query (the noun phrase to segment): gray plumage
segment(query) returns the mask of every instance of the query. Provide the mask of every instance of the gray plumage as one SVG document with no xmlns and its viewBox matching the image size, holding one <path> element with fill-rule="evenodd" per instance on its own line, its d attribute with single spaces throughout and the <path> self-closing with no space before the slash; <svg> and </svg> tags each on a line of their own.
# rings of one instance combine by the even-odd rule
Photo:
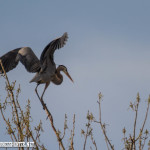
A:
<svg viewBox="0 0 150 150">
<path fill-rule="evenodd" d="M 4 67 L 6 72 L 7 72 L 13 69 L 18 65 L 19 61 L 17 58 L 18 52 L 21 48 L 16 48 L 18 49 L 15 49 L 9 52 L 1 57 L 0 58 Z M 3 73 L 3 71 L 1 65 L 0 66 L 0 72 Z"/>
<path fill-rule="evenodd" d="M 61 37 L 54 40 L 49 43 L 44 49 L 39 60 L 30 47 L 26 47 L 20 48 L 15 49 L 7 53 L 1 57 L 0 58 L 4 67 L 5 71 L 8 72 L 13 69 L 18 65 L 19 61 L 24 65 L 27 71 L 32 73 L 36 73 L 36 74 L 30 82 L 36 82 L 37 84 L 37 86 L 42 83 L 46 83 L 44 91 L 42 95 L 43 96 L 46 89 L 50 83 L 51 80 L 53 83 L 58 85 L 62 83 L 63 79 L 62 74 L 61 76 L 60 71 L 62 71 L 73 81 L 67 71 L 67 69 L 65 66 L 61 65 L 56 69 L 56 66 L 54 60 L 54 53 L 56 49 L 60 49 L 61 48 L 65 45 L 68 38 L 68 34 L 66 33 L 64 33 Z M 3 73 L 1 66 L 0 67 L 0 72 Z"/>
<path fill-rule="evenodd" d="M 54 55 L 55 50 L 60 48 L 64 46 L 68 38 L 68 34 L 66 33 L 64 33 L 62 37 L 56 39 L 49 43 L 44 49 L 41 55 L 40 60 L 39 60 L 30 47 L 26 47 L 20 48 L 15 49 L 7 53 L 1 57 L 0 58 L 2 61 L 5 71 L 7 72 L 13 69 L 18 65 L 19 61 L 24 65 L 27 71 L 32 73 L 39 72 L 41 68 L 42 69 L 41 72 L 45 69 L 50 66 L 55 66 L 53 55 Z M 48 59 L 50 64 L 47 64 L 47 61 Z M 2 73 L 2 69 L 0 66 L 0 70 Z"/>
</svg>

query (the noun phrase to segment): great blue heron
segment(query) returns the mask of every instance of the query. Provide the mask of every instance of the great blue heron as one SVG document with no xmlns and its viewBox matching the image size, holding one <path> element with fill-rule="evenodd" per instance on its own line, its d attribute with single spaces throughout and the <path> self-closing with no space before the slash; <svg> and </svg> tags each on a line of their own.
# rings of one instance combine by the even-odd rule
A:
<svg viewBox="0 0 150 150">
<path fill-rule="evenodd" d="M 68 34 L 66 33 L 64 33 L 61 37 L 54 40 L 49 43 L 44 49 L 41 55 L 40 60 L 38 59 L 30 47 L 26 47 L 20 48 L 15 49 L 5 54 L 1 57 L 0 58 L 4 67 L 5 71 L 7 72 L 13 69 L 18 65 L 19 61 L 24 65 L 27 71 L 32 73 L 36 73 L 36 74 L 30 82 L 36 82 L 37 84 L 35 90 L 39 98 L 39 96 L 37 92 L 37 88 L 39 84 L 45 84 L 45 87 L 40 99 L 42 99 L 45 92 L 50 83 L 51 82 L 52 82 L 57 85 L 59 85 L 61 84 L 63 80 L 63 76 L 61 75 L 60 71 L 63 71 L 70 79 L 73 83 L 73 81 L 71 77 L 68 72 L 66 67 L 62 65 L 59 65 L 56 69 L 56 65 L 54 61 L 54 56 L 53 56 L 56 49 L 62 48 L 65 44 L 68 38 Z M 2 67 L 0 65 L 0 72 L 3 73 Z"/>
</svg>

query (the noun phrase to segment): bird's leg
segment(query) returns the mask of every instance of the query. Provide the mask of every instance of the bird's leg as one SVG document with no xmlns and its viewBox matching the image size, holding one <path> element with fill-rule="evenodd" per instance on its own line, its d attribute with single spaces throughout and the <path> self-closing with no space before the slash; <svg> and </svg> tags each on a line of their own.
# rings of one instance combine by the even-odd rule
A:
<svg viewBox="0 0 150 150">
<path fill-rule="evenodd" d="M 35 91 L 39 99 L 40 99 L 40 97 L 37 91 L 37 89 L 39 85 L 38 83 L 35 89 Z"/>
<path fill-rule="evenodd" d="M 46 82 L 44 90 L 42 94 L 41 98 L 43 101 L 43 96 L 46 90 L 50 83 L 50 81 L 48 82 Z"/>
<path fill-rule="evenodd" d="M 44 103 L 43 99 L 41 99 L 37 91 L 37 89 L 39 85 L 38 83 L 35 89 L 35 91 L 42 105 L 44 110 L 45 110 L 45 108 L 46 104 Z"/>
</svg>

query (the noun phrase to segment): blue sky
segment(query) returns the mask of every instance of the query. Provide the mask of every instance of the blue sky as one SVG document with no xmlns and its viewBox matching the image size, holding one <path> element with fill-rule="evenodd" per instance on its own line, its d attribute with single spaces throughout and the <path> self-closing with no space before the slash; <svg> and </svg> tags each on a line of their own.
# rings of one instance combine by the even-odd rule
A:
<svg viewBox="0 0 150 150">
<path fill-rule="evenodd" d="M 55 60 L 56 64 L 62 64 L 66 66 L 75 83 L 73 85 L 64 75 L 64 81 L 62 85 L 58 86 L 51 84 L 45 94 L 44 99 L 55 119 L 55 124 L 57 128 L 62 129 L 65 113 L 68 114 L 68 119 L 70 128 L 74 112 L 76 115 L 76 122 L 75 149 L 82 149 L 83 145 L 83 138 L 80 134 L 80 130 L 84 127 L 86 120 L 86 114 L 88 110 L 92 111 L 94 116 L 98 117 L 98 105 L 97 107 L 98 93 L 101 92 L 104 96 L 102 105 L 103 119 L 108 125 L 108 132 L 111 139 L 117 149 L 121 149 L 123 145 L 121 145 L 122 130 L 125 125 L 130 131 L 133 124 L 132 112 L 128 110 L 129 102 L 135 100 L 137 92 L 139 92 L 142 100 L 141 112 L 145 113 L 146 101 L 150 93 L 150 71 L 149 67 L 150 61 L 150 46 L 149 42 L 150 38 L 150 21 L 149 17 L 150 11 L 150 2 L 147 0 L 142 1 L 138 0 L 104 0 L 97 0 L 93 1 L 89 0 L 77 1 L 57 1 L 59 0 L 51 1 L 46 0 L 44 1 L 39 0 L 33 1 L 21 1 L 17 0 L 9 1 L 0 1 L 0 56 L 12 49 L 24 46 L 30 46 L 39 58 L 44 47 L 52 40 L 60 36 L 65 32 L 68 32 L 69 38 L 67 43 L 64 48 L 55 52 Z M 49 122 L 45 120 L 46 116 L 34 92 L 35 84 L 30 84 L 29 82 L 35 74 L 28 74 L 20 63 L 16 69 L 8 73 L 9 79 L 12 81 L 17 80 L 17 84 L 21 84 L 22 93 L 20 99 L 23 107 L 28 97 L 31 101 L 32 115 L 35 122 L 42 120 L 45 131 L 42 136 L 43 142 L 47 148 L 58 149 L 56 138 L 52 130 L 49 126 Z M 98 148 L 106 149 L 104 142 L 104 137 L 100 135 L 102 133 L 97 125 L 94 125 Z M 0 91 L 3 91 L 5 82 L 0 78 Z M 5 134 L 4 126 L 0 128 L 0 134 Z M 43 84 L 38 90 L 41 93 L 43 89 Z M 0 141 L 5 141 L 10 140 L 3 137 Z M 139 121 L 144 118 L 141 113 Z M 1 97 L 5 96 L 0 93 Z M 3 119 L 0 116 L 0 121 Z"/>
</svg>

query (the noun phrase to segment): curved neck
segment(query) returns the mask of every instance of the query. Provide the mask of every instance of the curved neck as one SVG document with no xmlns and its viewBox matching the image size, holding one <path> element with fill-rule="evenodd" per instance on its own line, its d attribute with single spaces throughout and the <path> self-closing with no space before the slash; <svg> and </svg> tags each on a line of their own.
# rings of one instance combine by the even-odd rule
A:
<svg viewBox="0 0 150 150">
<path fill-rule="evenodd" d="M 62 67 L 59 66 L 56 70 L 56 72 L 53 80 L 52 81 L 54 84 L 59 85 L 63 82 L 63 77 L 60 72 L 61 71 L 63 70 Z"/>
</svg>

